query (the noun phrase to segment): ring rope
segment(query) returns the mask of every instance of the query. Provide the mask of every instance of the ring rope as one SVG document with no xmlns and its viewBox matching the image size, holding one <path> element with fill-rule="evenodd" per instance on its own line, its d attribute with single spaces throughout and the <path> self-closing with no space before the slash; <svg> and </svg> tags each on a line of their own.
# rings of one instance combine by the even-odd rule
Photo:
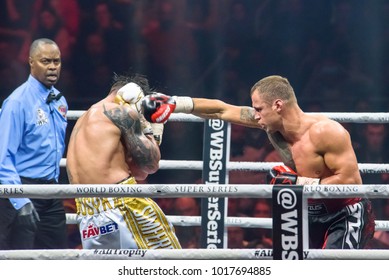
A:
<svg viewBox="0 0 389 280">
<path fill-rule="evenodd" d="M 331 119 L 335 120 L 339 122 L 348 123 L 389 123 L 389 113 L 385 112 L 327 112 L 323 112 L 319 114 L 325 115 Z M 199 122 L 203 122 L 204 119 L 193 115 L 182 113 L 173 113 L 169 119 L 169 121 L 180 121 Z M 75 120 L 79 118 L 86 111 L 80 110 L 69 110 L 66 117 L 70 120 Z M 316 113 L 306 113 L 309 114 L 318 114 Z"/>
<path fill-rule="evenodd" d="M 227 162 L 227 170 L 248 171 L 253 171 L 266 172 L 270 171 L 273 167 L 279 165 L 283 165 L 283 162 L 237 162 L 231 161 L 233 162 Z M 159 165 L 160 169 L 167 169 L 171 170 L 175 169 L 186 170 L 203 170 L 203 161 L 187 160 L 160 160 Z M 389 173 L 389 164 L 382 164 L 362 163 L 358 163 L 359 170 L 363 173 Z M 60 162 L 61 167 L 66 167 L 66 158 L 62 158 Z"/>
<path fill-rule="evenodd" d="M 0 260 L 29 260 L 33 259 L 48 260 L 132 260 L 205 260 L 209 260 L 213 259 L 222 260 L 251 260 L 255 259 L 272 260 L 273 249 L 217 249 L 213 250 L 207 249 L 181 249 L 177 250 L 165 249 L 156 250 L 138 249 L 97 249 L 91 250 L 71 249 L 51 250 L 14 250 L 0 251 Z M 311 249 L 303 251 L 304 259 L 327 260 L 343 259 L 350 260 L 389 260 L 389 250 L 383 250 L 375 249 L 365 250 L 361 249 L 357 250 L 350 250 L 334 249 L 328 250 Z"/>
<path fill-rule="evenodd" d="M 225 226 L 228 227 L 254 228 L 272 229 L 272 218 L 265 218 L 243 217 L 227 217 L 225 221 Z M 186 216 L 170 215 L 166 215 L 167 219 L 175 226 L 201 226 L 201 216 Z M 379 220 L 375 220 L 375 231 L 389 231 L 389 221 Z M 66 213 L 66 224 L 77 224 L 77 214 L 73 213 Z"/>
<path fill-rule="evenodd" d="M 193 115 L 182 113 L 174 113 L 169 117 L 169 121 L 184 122 L 203 122 L 206 120 L 204 119 Z M 70 120 L 77 120 L 83 114 L 87 111 L 83 110 L 69 110 L 67 113 L 67 119 Z"/>
<path fill-rule="evenodd" d="M 46 197 L 59 198 L 92 197 L 121 197 L 125 196 L 134 197 L 180 197 L 184 196 L 191 197 L 252 197 L 271 198 L 273 185 L 263 184 L 220 184 L 216 185 L 210 184 L 138 184 L 128 185 L 106 184 L 75 184 L 71 185 L 65 184 L 57 184 L 50 187 L 34 184 L 30 185 L 0 185 L 0 196 L 7 198 L 17 198 L 21 197 L 36 198 L 48 198 Z M 303 185 L 303 193 L 306 198 L 352 198 L 356 197 L 369 198 L 389 198 L 389 185 L 379 184 L 353 185 L 322 185 Z"/>
<path fill-rule="evenodd" d="M 324 112 L 320 113 L 321 114 L 326 116 L 329 118 L 342 123 L 389 123 L 389 113 L 385 112 L 331 112 Z M 317 114 L 319 113 L 307 113 L 310 114 Z"/>
<path fill-rule="evenodd" d="M 272 218 L 264 218 L 242 217 L 228 217 L 225 221 L 225 226 L 230 227 L 256 228 L 261 228 L 272 229 Z M 201 226 L 201 216 L 188 216 L 170 215 L 166 215 L 167 219 L 175 226 Z M 73 213 L 66 213 L 66 224 L 77 224 L 77 214 Z M 389 220 L 388 222 L 388 228 L 389 226 Z"/>
</svg>

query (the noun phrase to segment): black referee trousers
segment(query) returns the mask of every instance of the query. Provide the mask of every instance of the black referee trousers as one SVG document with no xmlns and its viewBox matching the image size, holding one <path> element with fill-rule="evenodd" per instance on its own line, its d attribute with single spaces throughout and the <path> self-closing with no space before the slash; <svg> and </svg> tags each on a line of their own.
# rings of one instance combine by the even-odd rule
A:
<svg viewBox="0 0 389 280">
<path fill-rule="evenodd" d="M 34 248 L 37 249 L 67 249 L 67 237 L 66 216 L 63 204 L 62 199 L 30 199 L 39 215 L 40 220 L 37 224 L 37 230 L 35 235 Z M 21 177 L 22 184 L 57 184 L 56 180 L 48 180 L 36 179 Z"/>
</svg>

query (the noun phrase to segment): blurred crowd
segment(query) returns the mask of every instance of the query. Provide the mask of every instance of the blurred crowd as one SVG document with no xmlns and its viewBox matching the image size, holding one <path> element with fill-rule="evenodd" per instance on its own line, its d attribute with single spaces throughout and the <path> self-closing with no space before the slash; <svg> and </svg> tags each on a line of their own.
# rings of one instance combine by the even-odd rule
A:
<svg viewBox="0 0 389 280">
<path fill-rule="evenodd" d="M 355 111 L 359 100 L 367 100 L 377 111 L 386 109 L 388 101 L 387 97 L 389 68 L 388 60 L 389 0 L 364 1 L 360 0 L 277 0 L 273 1 L 239 0 L 212 1 L 208 0 L 116 0 L 109 1 L 93 0 L 5 0 L 0 5 L 0 94 L 1 100 L 25 78 L 28 47 L 33 39 L 40 37 L 48 37 L 55 40 L 61 48 L 63 61 L 63 74 L 59 85 L 65 93 L 73 109 L 84 109 L 104 95 L 109 88 L 113 72 L 123 72 L 129 69 L 147 75 L 155 87 L 168 93 L 221 98 L 239 104 L 249 104 L 248 90 L 253 83 L 262 77 L 275 73 L 288 77 L 295 89 L 300 102 L 308 109 L 318 107 L 325 111 Z"/>
<path fill-rule="evenodd" d="M 28 47 L 35 38 L 44 37 L 52 39 L 60 46 L 63 60 L 62 75 L 57 86 L 67 98 L 70 110 L 83 110 L 106 95 L 111 85 L 113 73 L 137 72 L 146 75 L 155 89 L 171 95 L 216 98 L 239 105 L 251 105 L 249 93 L 251 85 L 264 76 L 276 74 L 288 77 L 304 110 L 310 112 L 387 112 L 389 104 L 389 0 L 261 0 L 112 0 L 108 1 L 92 0 L 6 0 L 0 2 L 0 104 L 28 75 Z M 164 141 L 161 147 L 163 160 L 202 160 L 203 124 L 194 123 L 171 122 L 166 124 Z M 389 155 L 387 146 L 388 128 L 386 124 L 345 124 L 351 134 L 359 163 L 389 163 Z M 260 161 L 277 162 L 279 159 L 263 134 L 248 128 L 232 126 L 231 139 L 231 161 Z M 234 248 L 271 247 L 271 230 L 229 228 L 229 247 Z M 271 204 L 266 199 L 228 199 L 228 216 L 271 217 Z M 199 200 L 191 198 L 169 199 L 156 199 L 167 215 L 200 215 Z M 201 171 L 175 170 L 161 170 L 147 179 L 151 183 L 201 183 Z M 229 183 L 265 183 L 265 175 L 257 172 L 235 172 L 230 172 Z M 197 229 L 177 227 L 178 236 L 185 248 L 199 248 Z M 389 219 L 389 203 L 384 200 L 373 200 L 377 219 Z M 364 184 L 389 183 L 389 174 L 363 174 Z M 373 246 L 389 247 L 389 240 Z M 66 172 L 62 172 L 62 181 L 67 183 Z M 73 125 L 69 122 L 69 135 Z M 68 211 L 74 211 L 69 203 Z"/>
</svg>

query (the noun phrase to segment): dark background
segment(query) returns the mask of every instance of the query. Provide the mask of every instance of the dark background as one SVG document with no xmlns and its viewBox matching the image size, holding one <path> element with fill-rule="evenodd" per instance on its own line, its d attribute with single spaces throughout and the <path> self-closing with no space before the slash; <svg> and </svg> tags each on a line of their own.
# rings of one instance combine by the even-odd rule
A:
<svg viewBox="0 0 389 280">
<path fill-rule="evenodd" d="M 0 104 L 18 86 L 26 80 L 29 72 L 28 61 L 28 49 L 33 39 L 41 37 L 53 39 L 60 46 L 63 61 L 61 78 L 56 87 L 66 96 L 70 110 L 84 110 L 107 95 L 111 84 L 113 73 L 123 74 L 129 71 L 146 75 L 154 89 L 170 95 L 188 95 L 194 97 L 216 98 L 239 105 L 251 105 L 249 92 L 252 85 L 265 76 L 275 74 L 287 77 L 293 86 L 302 109 L 308 112 L 387 112 L 389 105 L 389 0 L 243 0 L 115 0 L 107 1 L 85 0 L 11 0 L 0 2 Z M 167 122 L 161 150 L 163 159 L 190 160 L 202 160 L 203 127 L 202 123 L 187 123 Z M 367 131 L 367 125 L 344 124 L 351 134 L 359 162 L 387 163 L 389 158 L 386 146 L 387 124 L 375 127 L 375 135 Z M 232 132 L 231 160 L 250 161 L 272 161 L 265 156 L 271 154 L 267 139 L 258 131 L 233 127 Z M 147 179 L 151 183 L 201 183 L 201 171 L 161 170 Z M 364 183 L 388 183 L 387 174 L 364 175 Z M 381 202 L 375 202 L 378 218 L 384 217 Z M 254 177 L 250 183 L 263 183 L 263 177 Z M 62 169 L 61 182 L 67 182 L 66 173 Z M 75 122 L 69 121 L 68 137 Z M 229 179 L 241 178 L 237 172 Z M 244 173 L 245 180 L 250 177 Z"/>
</svg>

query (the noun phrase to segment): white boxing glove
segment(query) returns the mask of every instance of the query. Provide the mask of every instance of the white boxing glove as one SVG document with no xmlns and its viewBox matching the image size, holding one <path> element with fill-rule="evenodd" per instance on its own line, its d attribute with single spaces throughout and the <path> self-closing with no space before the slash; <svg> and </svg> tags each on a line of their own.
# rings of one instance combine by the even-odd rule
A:
<svg viewBox="0 0 389 280">
<path fill-rule="evenodd" d="M 131 82 L 130 82 L 118 90 L 114 102 L 120 105 L 128 105 L 134 109 L 139 113 L 141 113 L 141 102 L 144 96 L 144 93 L 140 86 L 135 83 Z"/>
</svg>

